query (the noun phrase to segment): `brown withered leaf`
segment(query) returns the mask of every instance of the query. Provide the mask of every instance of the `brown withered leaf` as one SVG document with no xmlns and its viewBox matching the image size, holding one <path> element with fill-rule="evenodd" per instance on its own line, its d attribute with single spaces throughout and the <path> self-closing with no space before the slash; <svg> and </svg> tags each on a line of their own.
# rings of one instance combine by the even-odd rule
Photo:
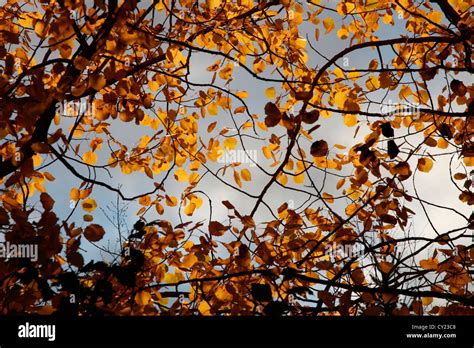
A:
<svg viewBox="0 0 474 348">
<path fill-rule="evenodd" d="M 209 233 L 210 231 L 211 235 L 218 236 L 222 236 L 229 227 L 224 225 L 217 221 L 211 221 L 209 224 Z"/>
<path fill-rule="evenodd" d="M 85 228 L 84 234 L 85 238 L 91 242 L 96 242 L 102 239 L 105 233 L 103 227 L 97 224 L 91 224 Z"/>
<path fill-rule="evenodd" d="M 307 124 L 312 124 L 319 120 L 319 116 L 320 114 L 318 110 L 313 110 L 309 112 L 304 112 L 302 115 L 302 121 Z"/>
<path fill-rule="evenodd" d="M 312 156 L 317 157 L 323 157 L 327 155 L 328 151 L 329 151 L 327 142 L 323 140 L 318 140 L 320 141 L 315 141 L 311 146 L 310 152 Z"/>
<path fill-rule="evenodd" d="M 265 125 L 268 127 L 275 127 L 279 123 L 282 118 L 282 114 L 279 109 L 274 103 L 270 102 L 268 102 L 265 106 L 265 114 L 267 115 L 265 119 Z"/>
</svg>

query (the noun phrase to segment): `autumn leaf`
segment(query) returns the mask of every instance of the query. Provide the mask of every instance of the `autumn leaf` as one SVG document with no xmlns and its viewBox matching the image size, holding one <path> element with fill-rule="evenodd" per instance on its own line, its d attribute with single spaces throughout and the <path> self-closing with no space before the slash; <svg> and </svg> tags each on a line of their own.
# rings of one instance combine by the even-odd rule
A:
<svg viewBox="0 0 474 348">
<path fill-rule="evenodd" d="M 229 228 L 225 226 L 220 223 L 221 222 L 215 221 L 211 221 L 209 224 L 209 231 L 212 235 L 217 236 L 222 236 L 228 229 Z"/>
<path fill-rule="evenodd" d="M 270 87 L 265 90 L 265 95 L 270 99 L 274 99 L 276 96 L 276 91 L 274 87 Z"/>
<path fill-rule="evenodd" d="M 251 174 L 249 170 L 247 169 L 243 169 L 241 172 L 241 176 L 244 181 L 251 181 Z"/>
<path fill-rule="evenodd" d="M 181 266 L 185 268 L 189 268 L 193 266 L 198 260 L 196 256 L 193 254 L 187 254 L 183 259 L 183 263 L 182 261 Z"/>
<path fill-rule="evenodd" d="M 389 138 L 394 137 L 394 131 L 390 123 L 391 122 L 384 122 L 386 123 L 382 123 L 380 127 L 384 136 Z"/>
<path fill-rule="evenodd" d="M 312 98 L 313 94 L 312 92 L 306 91 L 300 91 L 295 93 L 295 99 L 298 100 L 310 100 Z"/>
<path fill-rule="evenodd" d="M 309 112 L 304 112 L 302 116 L 302 120 L 304 123 L 311 124 L 316 123 L 314 122 L 318 121 L 319 117 L 320 114 L 318 110 L 313 110 Z"/>
<path fill-rule="evenodd" d="M 397 157 L 399 153 L 400 152 L 398 147 L 394 140 L 389 140 L 387 143 L 387 151 L 391 160 Z"/>
<path fill-rule="evenodd" d="M 139 291 L 141 292 L 137 292 L 135 296 L 135 302 L 140 306 L 147 306 L 151 299 L 151 295 L 148 292 L 144 291 Z"/>
<path fill-rule="evenodd" d="M 237 139 L 233 138 L 226 138 L 223 143 L 225 149 L 226 148 L 228 150 L 232 150 L 236 148 L 237 146 Z"/>
<path fill-rule="evenodd" d="M 277 125 L 280 121 L 282 119 L 282 115 L 278 107 L 273 103 L 270 102 L 266 104 L 265 109 L 265 114 L 267 115 L 265 119 L 265 124 L 269 127 L 273 127 Z"/>
<path fill-rule="evenodd" d="M 417 168 L 421 171 L 426 173 L 430 172 L 433 166 L 433 162 L 430 158 L 426 157 L 424 158 L 420 158 L 418 161 L 418 163 Z"/>
<path fill-rule="evenodd" d="M 357 123 L 357 116 L 353 114 L 347 114 L 345 115 L 344 116 L 344 124 L 348 127 L 352 127 L 356 125 Z"/>
<path fill-rule="evenodd" d="M 98 157 L 96 153 L 91 151 L 87 151 L 89 152 L 85 152 L 82 157 L 84 162 L 87 164 L 94 165 L 95 165 L 98 159 Z"/>
<path fill-rule="evenodd" d="M 88 199 L 83 200 L 81 204 L 83 210 L 85 210 L 86 212 L 90 212 L 94 211 L 97 207 L 97 204 L 95 200 L 91 198 L 86 198 Z"/>
<path fill-rule="evenodd" d="M 410 177 L 412 172 L 411 173 L 410 165 L 406 162 L 400 162 L 391 169 L 390 171 L 392 174 L 396 174 L 399 176 L 400 180 L 405 180 Z"/>
<path fill-rule="evenodd" d="M 44 192 L 42 192 L 40 196 L 40 200 L 43 207 L 46 211 L 48 211 L 52 210 L 53 207 L 55 202 L 54 201 L 48 193 Z"/>
<path fill-rule="evenodd" d="M 438 260 L 436 259 L 431 258 L 429 259 L 425 259 L 420 261 L 419 263 L 422 268 L 428 270 L 436 270 L 438 267 Z"/>
<path fill-rule="evenodd" d="M 393 264 L 389 262 L 383 261 L 379 263 L 379 267 L 380 269 L 383 273 L 387 273 L 391 272 L 393 268 Z"/>
<path fill-rule="evenodd" d="M 91 242 L 96 242 L 101 240 L 105 234 L 105 231 L 102 226 L 101 226 L 97 224 L 91 224 L 86 227 L 84 231 L 84 235 L 87 240 Z"/>
<path fill-rule="evenodd" d="M 171 196 L 165 195 L 165 199 L 166 205 L 172 207 L 176 206 L 178 202 L 176 197 L 175 196 Z"/>
<path fill-rule="evenodd" d="M 201 315 L 207 316 L 211 315 L 211 311 L 210 313 L 211 308 L 209 304 L 207 302 L 203 301 L 198 305 L 198 309 Z"/>
<path fill-rule="evenodd" d="M 320 141 L 315 141 L 311 146 L 310 152 L 312 156 L 317 157 L 323 157 L 327 155 L 329 150 L 327 142 L 323 140 L 318 140 Z"/>
<path fill-rule="evenodd" d="M 324 29 L 325 27 L 326 31 L 326 34 L 330 32 L 335 28 L 335 24 L 333 19 L 330 17 L 328 17 L 323 20 Z"/>
</svg>

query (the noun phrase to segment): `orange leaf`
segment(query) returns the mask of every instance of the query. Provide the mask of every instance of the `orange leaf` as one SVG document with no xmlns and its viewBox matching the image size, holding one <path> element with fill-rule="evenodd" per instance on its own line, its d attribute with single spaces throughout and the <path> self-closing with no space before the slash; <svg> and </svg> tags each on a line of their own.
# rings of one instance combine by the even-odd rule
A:
<svg viewBox="0 0 474 348">
<path fill-rule="evenodd" d="M 433 166 L 433 161 L 429 158 L 428 158 L 424 157 L 426 158 L 421 158 L 418 160 L 418 164 L 417 167 L 420 171 L 428 173 L 432 168 Z"/>
<path fill-rule="evenodd" d="M 146 306 L 150 301 L 151 299 L 151 295 L 147 292 L 143 291 L 139 291 L 135 296 L 135 301 L 138 305 L 142 306 Z"/>
<path fill-rule="evenodd" d="M 437 259 L 430 258 L 430 259 L 421 260 L 419 264 L 423 269 L 432 270 L 436 270 L 438 266 L 438 262 L 439 263 Z"/>
<path fill-rule="evenodd" d="M 91 151 L 87 151 L 89 152 L 84 153 L 82 157 L 85 163 L 91 165 L 95 165 L 96 161 L 97 163 L 98 158 L 97 154 Z"/>
<path fill-rule="evenodd" d="M 251 181 L 251 174 L 249 170 L 247 169 L 243 169 L 241 172 L 242 179 L 245 181 Z"/>
</svg>

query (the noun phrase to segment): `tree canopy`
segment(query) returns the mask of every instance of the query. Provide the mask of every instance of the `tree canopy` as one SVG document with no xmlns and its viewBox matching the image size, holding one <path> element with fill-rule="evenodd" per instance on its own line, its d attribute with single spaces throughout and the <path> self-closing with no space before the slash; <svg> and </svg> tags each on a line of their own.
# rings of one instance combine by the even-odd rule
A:
<svg viewBox="0 0 474 348">
<path fill-rule="evenodd" d="M 86 315 L 419 315 L 473 314 L 474 142 L 472 45 L 474 40 L 472 2 L 468 0 L 263 0 L 123 0 L 7 0 L 0 9 L 0 227 L 5 243 L 37 245 L 38 259 L 0 259 L 0 293 L 2 314 L 23 313 Z M 105 194 L 117 196 L 113 210 L 106 210 Z M 135 215 L 128 230 L 124 214 L 132 208 Z M 90 250 L 99 250 L 103 259 L 90 258 Z"/>
</svg>

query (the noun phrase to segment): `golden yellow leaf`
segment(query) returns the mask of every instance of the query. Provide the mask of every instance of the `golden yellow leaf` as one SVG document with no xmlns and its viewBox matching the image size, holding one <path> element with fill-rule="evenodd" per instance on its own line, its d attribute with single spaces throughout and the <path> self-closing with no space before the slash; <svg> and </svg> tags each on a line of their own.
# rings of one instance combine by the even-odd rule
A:
<svg viewBox="0 0 474 348">
<path fill-rule="evenodd" d="M 370 76 L 370 77 L 366 82 L 366 87 L 371 91 L 375 90 L 379 88 L 380 88 L 380 83 L 379 79 L 375 76 Z"/>
<path fill-rule="evenodd" d="M 189 254 L 185 256 L 184 256 L 183 260 L 181 264 L 182 267 L 187 268 L 191 268 L 198 260 L 195 254 Z"/>
<path fill-rule="evenodd" d="M 98 157 L 96 153 L 91 151 L 87 151 L 89 152 L 85 152 L 82 157 L 84 162 L 87 164 L 91 165 L 95 165 L 98 159 Z"/>
<path fill-rule="evenodd" d="M 330 111 L 325 110 L 321 110 L 320 112 L 320 116 L 325 119 L 329 119 L 331 116 L 332 112 Z"/>
<path fill-rule="evenodd" d="M 297 184 L 303 184 L 304 182 L 304 172 L 301 173 L 297 175 L 293 176 L 293 181 Z"/>
<path fill-rule="evenodd" d="M 421 158 L 418 160 L 418 164 L 417 166 L 420 171 L 428 173 L 432 169 L 433 165 L 433 161 L 430 158 L 426 157 L 425 158 Z"/>
<path fill-rule="evenodd" d="M 347 114 L 345 115 L 344 116 L 344 124 L 349 127 L 353 127 L 354 126 L 357 124 L 357 116 L 354 114 Z"/>
<path fill-rule="evenodd" d="M 260 59 L 256 59 L 256 60 L 253 65 L 253 68 L 254 72 L 258 74 L 264 71 L 265 69 L 265 65 L 264 61 Z"/>
<path fill-rule="evenodd" d="M 444 149 L 448 148 L 449 144 L 444 138 L 439 138 L 437 142 L 437 146 L 442 149 Z"/>
<path fill-rule="evenodd" d="M 224 148 L 228 150 L 232 150 L 236 148 L 237 144 L 237 140 L 234 138 L 226 138 L 223 143 Z"/>
<path fill-rule="evenodd" d="M 95 200 L 91 198 L 86 198 L 88 199 L 83 200 L 81 204 L 82 208 L 87 212 L 91 212 L 95 210 L 97 208 L 97 204 Z"/>
<path fill-rule="evenodd" d="M 280 174 L 278 181 L 279 179 L 280 184 L 283 184 L 281 185 L 286 186 L 288 182 L 288 176 L 286 174 L 282 174 L 281 176 Z"/>
<path fill-rule="evenodd" d="M 196 204 L 192 202 L 190 202 L 186 207 L 184 210 L 185 215 L 190 216 L 192 216 L 196 208 Z"/>
<path fill-rule="evenodd" d="M 220 301 L 232 301 L 233 297 L 226 289 L 225 286 L 221 286 L 216 290 L 215 295 Z"/>
<path fill-rule="evenodd" d="M 361 195 L 361 192 L 359 190 L 352 188 L 354 187 L 349 187 L 346 191 L 346 195 L 353 200 L 357 200 Z"/>
<path fill-rule="evenodd" d="M 242 186 L 242 184 L 239 173 L 235 170 L 234 171 L 233 176 L 234 180 L 239 187 L 241 188 Z"/>
<path fill-rule="evenodd" d="M 344 110 L 344 105 L 347 98 L 347 92 L 343 90 L 342 90 L 335 93 L 334 98 L 335 105 L 338 106 L 339 109 Z"/>
<path fill-rule="evenodd" d="M 352 71 L 347 74 L 350 79 L 352 80 L 356 80 L 361 77 L 361 73 L 356 71 Z"/>
<path fill-rule="evenodd" d="M 303 49 L 305 48 L 307 43 L 306 39 L 302 37 L 298 37 L 295 41 L 295 46 L 299 49 Z"/>
<path fill-rule="evenodd" d="M 70 192 L 70 199 L 75 201 L 79 200 L 80 196 L 80 191 L 76 188 L 72 188 Z"/>
<path fill-rule="evenodd" d="M 276 95 L 276 91 L 274 87 L 270 87 L 265 90 L 265 95 L 270 99 L 274 99 Z"/>
<path fill-rule="evenodd" d="M 344 184 L 345 182 L 345 178 L 341 178 L 340 181 L 339 179 L 336 185 L 336 189 L 340 189 Z"/>
<path fill-rule="evenodd" d="M 409 96 L 413 93 L 412 92 L 409 86 L 403 85 L 400 90 L 399 95 L 400 99 L 403 100 L 408 100 Z"/>
<path fill-rule="evenodd" d="M 36 155 L 32 156 L 33 162 L 33 166 L 36 167 L 40 166 L 42 162 L 42 157 L 38 154 L 34 154 Z"/>
<path fill-rule="evenodd" d="M 135 301 L 138 305 L 143 306 L 147 306 L 151 299 L 151 295 L 148 292 L 144 291 L 139 291 L 135 296 Z"/>
<path fill-rule="evenodd" d="M 359 207 L 359 205 L 355 203 L 350 203 L 352 204 L 347 205 L 345 211 L 346 215 L 348 216 L 352 216 Z"/>
<path fill-rule="evenodd" d="M 249 94 L 247 91 L 239 91 L 236 93 L 236 97 L 237 96 L 243 99 L 248 98 Z"/>
<path fill-rule="evenodd" d="M 429 305 L 433 302 L 433 298 L 431 297 L 422 297 L 422 304 L 425 306 Z"/>
<path fill-rule="evenodd" d="M 217 124 L 217 120 L 216 122 L 212 122 L 212 123 L 208 125 L 207 130 L 208 133 L 211 133 L 215 128 Z"/>
<path fill-rule="evenodd" d="M 242 179 L 245 181 L 251 181 L 251 172 L 247 169 L 243 169 L 241 172 Z"/>
<path fill-rule="evenodd" d="M 469 167 L 470 167 L 474 166 L 474 157 L 464 157 L 463 160 L 464 164 Z"/>
<path fill-rule="evenodd" d="M 184 182 L 188 180 L 188 175 L 184 169 L 180 168 L 176 170 L 174 174 L 175 179 L 179 182 Z"/>
<path fill-rule="evenodd" d="M 214 116 L 218 115 L 218 107 L 217 103 L 213 102 L 208 105 L 207 109 L 209 113 L 209 114 Z"/>
<path fill-rule="evenodd" d="M 427 19 L 428 18 L 432 21 L 438 24 L 441 24 L 442 22 L 442 16 L 441 12 L 437 11 L 429 11 L 427 15 Z"/>
<path fill-rule="evenodd" d="M 170 206 L 171 207 L 172 207 L 176 206 L 178 202 L 176 197 L 175 196 L 171 196 L 165 195 L 165 199 L 166 205 Z"/>
<path fill-rule="evenodd" d="M 234 66 L 232 62 L 229 62 L 226 66 L 219 71 L 219 76 L 224 80 L 228 80 L 231 78 L 233 71 Z"/>
<path fill-rule="evenodd" d="M 337 32 L 338 37 L 342 39 L 343 40 L 347 39 L 349 34 L 349 33 L 348 29 L 344 26 L 340 28 Z"/>
<path fill-rule="evenodd" d="M 148 85 L 151 91 L 154 92 L 158 91 L 158 90 L 160 86 L 161 85 L 157 82 L 153 80 L 152 80 L 148 82 Z"/>
<path fill-rule="evenodd" d="M 211 11 L 216 9 L 220 7 L 222 3 L 222 0 L 206 0 L 207 7 L 208 7 Z"/>
<path fill-rule="evenodd" d="M 210 310 L 211 308 L 207 302 L 203 301 L 198 305 L 198 309 L 201 314 L 205 316 L 207 316 L 211 315 Z"/>
<path fill-rule="evenodd" d="M 324 29 L 325 27 L 326 31 L 326 34 L 330 32 L 335 28 L 335 24 L 333 19 L 330 17 L 328 17 L 323 20 Z"/>
</svg>

